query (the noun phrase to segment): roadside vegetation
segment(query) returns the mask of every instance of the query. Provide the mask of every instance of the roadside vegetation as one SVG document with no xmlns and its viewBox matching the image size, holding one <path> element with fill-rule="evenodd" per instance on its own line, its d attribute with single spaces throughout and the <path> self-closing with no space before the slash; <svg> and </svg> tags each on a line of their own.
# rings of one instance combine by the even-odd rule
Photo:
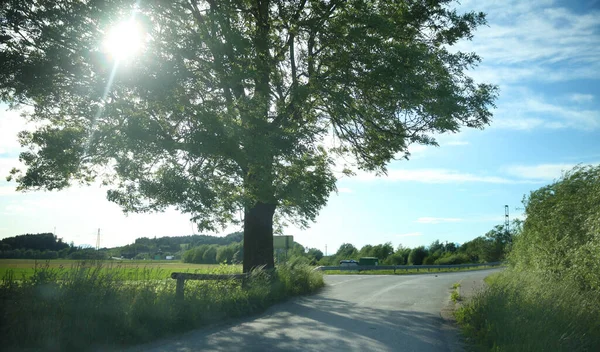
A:
<svg viewBox="0 0 600 352">
<path fill-rule="evenodd" d="M 207 281 L 186 281 L 184 301 L 177 301 L 175 294 L 176 281 L 171 279 L 156 279 L 156 268 L 136 268 L 136 280 L 131 279 L 129 271 L 115 267 L 109 270 L 102 263 L 82 262 L 73 268 L 52 268 L 46 265 L 38 266 L 32 276 L 18 278 L 9 270 L 4 276 L 0 284 L 0 338 L 4 350 L 22 350 L 77 351 L 116 347 L 145 342 L 170 334 L 183 332 L 225 319 L 258 313 L 275 303 L 292 296 L 314 292 L 324 285 L 322 274 L 301 263 L 280 264 L 273 273 L 260 270 L 253 271 L 244 285 L 235 280 Z M 221 265 L 214 269 L 212 273 L 236 273 L 240 271 L 238 266 Z"/>
<path fill-rule="evenodd" d="M 437 273 L 456 272 L 465 271 L 486 270 L 492 268 L 496 268 L 504 265 L 502 263 L 497 265 L 490 266 L 472 267 L 457 267 L 437 268 L 427 269 L 423 268 L 409 269 L 385 270 L 351 270 L 351 266 L 348 270 L 330 270 L 326 271 L 326 275 L 406 275 L 430 273 Z"/>
<path fill-rule="evenodd" d="M 366 245 L 359 249 L 349 243 L 342 244 L 334 255 L 322 257 L 316 264 L 325 266 L 338 265 L 339 261 L 351 259 L 357 260 L 362 257 L 377 257 L 380 265 L 446 265 L 493 262 L 498 262 L 505 259 L 505 255 L 512 244 L 513 235 L 518 232 L 521 225 L 519 220 L 513 222 L 510 231 L 505 230 L 503 226 L 496 226 L 485 234 L 460 245 L 450 242 L 433 241 L 429 246 L 420 246 L 413 248 L 409 248 L 399 245 L 395 250 L 390 242 L 377 245 Z"/>
<path fill-rule="evenodd" d="M 460 290 L 461 284 L 459 283 L 455 283 L 452 287 L 453 290 L 451 294 L 451 300 L 455 303 L 456 303 L 462 300 L 462 298 L 460 294 Z"/>
<path fill-rule="evenodd" d="M 521 233 L 515 237 L 514 247 L 508 257 L 509 266 L 508 270 L 487 280 L 489 288 L 477 296 L 468 304 L 457 311 L 457 319 L 468 337 L 475 341 L 477 348 L 483 351 L 600 351 L 600 253 L 600 166 L 579 166 L 568 172 L 555 182 L 532 192 L 524 201 L 527 216 Z"/>
</svg>

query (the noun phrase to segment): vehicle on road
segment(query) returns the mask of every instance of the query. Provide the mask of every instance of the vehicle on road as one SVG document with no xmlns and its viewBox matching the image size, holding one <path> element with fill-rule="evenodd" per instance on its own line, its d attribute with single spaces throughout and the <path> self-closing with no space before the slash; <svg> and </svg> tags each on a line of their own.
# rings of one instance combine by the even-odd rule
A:
<svg viewBox="0 0 600 352">
<path fill-rule="evenodd" d="M 364 266 L 375 266 L 379 265 L 378 258 L 374 257 L 361 257 L 359 260 L 359 265 Z"/>
<path fill-rule="evenodd" d="M 345 266 L 357 266 L 360 264 L 355 260 L 341 260 L 339 263 L 339 265 L 344 267 Z"/>
</svg>

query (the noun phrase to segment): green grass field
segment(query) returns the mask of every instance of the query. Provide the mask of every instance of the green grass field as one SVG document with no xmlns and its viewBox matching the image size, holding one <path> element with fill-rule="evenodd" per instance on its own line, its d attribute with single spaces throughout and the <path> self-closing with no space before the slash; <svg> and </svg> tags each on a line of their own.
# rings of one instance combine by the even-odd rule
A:
<svg viewBox="0 0 600 352">
<path fill-rule="evenodd" d="M 216 264 L 195 264 L 183 263 L 179 261 L 169 261 L 139 260 L 135 261 L 127 260 L 106 260 L 93 263 L 102 263 L 103 271 L 108 272 L 120 271 L 118 273 L 128 280 L 151 279 L 163 279 L 170 278 L 171 272 L 204 273 L 209 273 L 219 270 L 219 272 L 223 272 L 223 266 Z M 39 268 L 47 268 L 57 270 L 62 273 L 66 273 L 74 270 L 83 262 L 79 260 L 68 260 L 64 259 L 48 260 L 18 259 L 0 259 L 0 279 L 5 277 L 10 271 L 15 279 L 30 278 Z M 242 265 L 227 266 L 227 271 L 233 273 L 242 271 Z"/>
<path fill-rule="evenodd" d="M 174 262 L 162 262 L 148 261 L 120 263 L 108 262 L 83 262 L 59 260 L 39 262 L 23 260 L 4 260 L 0 262 L 6 275 L 0 281 L 0 339 L 4 351 L 78 351 L 119 350 L 126 346 L 142 343 L 173 334 L 177 334 L 227 319 L 259 313 L 271 305 L 291 297 L 314 292 L 324 285 L 322 273 L 313 271 L 311 266 L 280 264 L 275 271 L 256 270 L 243 283 L 238 280 L 191 281 L 185 282 L 183 298 L 176 294 L 176 280 L 165 279 L 172 271 L 230 273 L 242 271 L 238 265 L 197 265 Z M 8 274 L 12 270 L 21 271 L 22 278 Z"/>
</svg>

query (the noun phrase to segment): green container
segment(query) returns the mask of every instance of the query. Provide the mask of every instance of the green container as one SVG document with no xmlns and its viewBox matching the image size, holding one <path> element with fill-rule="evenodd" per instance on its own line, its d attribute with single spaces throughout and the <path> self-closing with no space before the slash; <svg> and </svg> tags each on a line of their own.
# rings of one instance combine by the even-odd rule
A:
<svg viewBox="0 0 600 352">
<path fill-rule="evenodd" d="M 362 266 L 377 266 L 378 264 L 378 258 L 374 257 L 363 257 L 359 259 L 359 265 Z"/>
</svg>

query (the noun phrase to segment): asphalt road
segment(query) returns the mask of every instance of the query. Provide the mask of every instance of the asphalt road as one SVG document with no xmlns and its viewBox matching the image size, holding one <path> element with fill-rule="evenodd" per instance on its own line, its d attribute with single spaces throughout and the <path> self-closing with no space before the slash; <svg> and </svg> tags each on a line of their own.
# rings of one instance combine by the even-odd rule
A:
<svg viewBox="0 0 600 352">
<path fill-rule="evenodd" d="M 440 316 L 442 309 L 448 306 L 452 285 L 457 282 L 468 285 L 477 282 L 498 269 L 435 274 L 392 276 L 384 275 L 333 275 L 324 277 L 327 285 L 319 294 L 295 299 L 272 307 L 261 315 L 242 320 L 236 320 L 220 326 L 198 330 L 175 337 L 139 346 L 128 351 L 160 352 L 173 351 L 181 352 L 202 351 L 408 351 L 462 351 L 457 330 Z"/>
</svg>

